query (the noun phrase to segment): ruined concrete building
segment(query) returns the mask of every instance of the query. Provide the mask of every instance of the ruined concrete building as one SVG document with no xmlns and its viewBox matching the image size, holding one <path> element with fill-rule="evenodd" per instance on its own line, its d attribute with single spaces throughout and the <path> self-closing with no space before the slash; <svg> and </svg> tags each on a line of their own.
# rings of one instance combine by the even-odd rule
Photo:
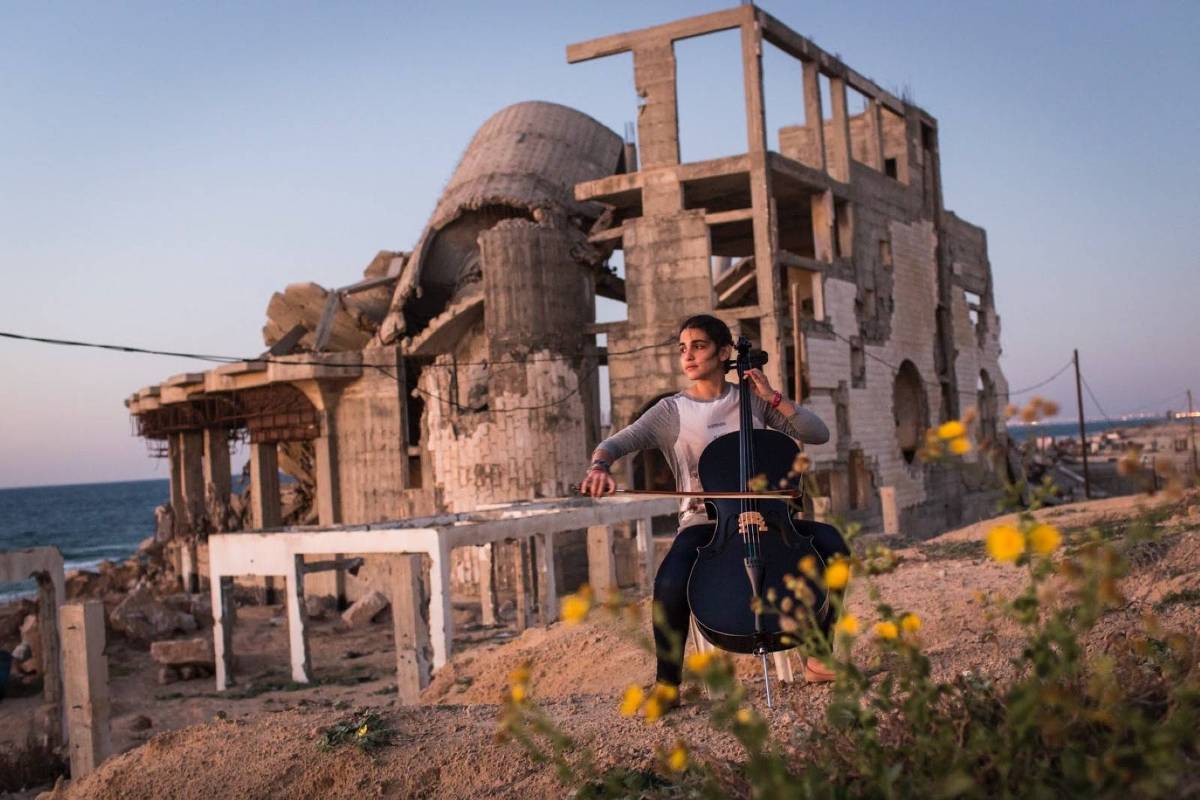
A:
<svg viewBox="0 0 1200 800">
<path fill-rule="evenodd" d="M 880 87 L 758 8 L 746 6 L 569 46 L 569 63 L 631 52 L 639 106 L 634 143 L 578 111 L 545 102 L 520 103 L 497 112 L 475 134 L 412 252 L 379 254 L 359 282 L 334 290 L 299 283 L 270 299 L 262 358 L 177 376 L 138 392 L 126 402 L 140 434 L 158 443 L 171 462 L 171 503 L 178 532 L 277 527 L 282 523 L 278 469 L 297 477 L 301 500 L 289 519 L 329 526 L 466 510 L 522 499 L 563 497 L 580 477 L 601 431 L 600 375 L 607 365 L 612 425 L 618 429 L 682 385 L 671 342 L 683 317 L 711 311 L 770 351 L 769 378 L 818 413 L 833 431 L 829 444 L 808 449 L 818 494 L 828 498 L 833 511 L 877 523 L 893 496 L 902 527 L 920 535 L 982 514 L 997 484 L 986 468 L 947 471 L 916 458 L 926 428 L 975 406 L 980 436 L 1001 438 L 1007 386 L 999 367 L 999 330 L 984 231 L 943 208 L 936 119 Z M 747 140 L 744 154 L 681 164 L 674 42 L 726 30 L 740 32 Z M 805 122 L 778 130 L 779 152 L 767 149 L 761 52 L 768 46 L 789 55 L 804 91 L 788 114 Z M 230 442 L 240 436 L 249 442 L 249 506 L 243 520 L 230 504 Z M 627 482 L 647 486 L 664 480 L 661 459 L 647 453 L 628 468 Z M 625 320 L 595 323 L 596 295 L 626 302 Z M 623 279 L 608 265 L 618 249 L 623 254 Z"/>
</svg>

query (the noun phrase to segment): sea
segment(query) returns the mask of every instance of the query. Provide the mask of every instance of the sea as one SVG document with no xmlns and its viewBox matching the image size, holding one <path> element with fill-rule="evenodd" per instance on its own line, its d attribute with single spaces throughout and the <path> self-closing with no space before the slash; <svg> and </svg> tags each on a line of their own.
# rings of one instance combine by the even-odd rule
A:
<svg viewBox="0 0 1200 800">
<path fill-rule="evenodd" d="M 1079 438 L 1079 422 L 1074 421 L 1041 423 L 1027 425 L 1007 424 L 1007 432 L 1016 441 L 1020 442 L 1036 437 Z M 1168 421 L 1165 417 L 1139 417 L 1126 420 L 1085 420 L 1085 434 L 1089 436 L 1116 429 L 1133 428 L 1164 423 Z"/>
<path fill-rule="evenodd" d="M 55 544 L 63 554 L 66 569 L 93 569 L 103 560 L 123 560 L 133 554 L 141 541 L 155 534 L 155 507 L 168 501 L 170 483 L 164 479 L 20 488 L 0 488 L 0 551 Z M 33 595 L 35 588 L 32 581 L 17 583 L 0 583 L 0 602 L 22 595 Z"/>
</svg>

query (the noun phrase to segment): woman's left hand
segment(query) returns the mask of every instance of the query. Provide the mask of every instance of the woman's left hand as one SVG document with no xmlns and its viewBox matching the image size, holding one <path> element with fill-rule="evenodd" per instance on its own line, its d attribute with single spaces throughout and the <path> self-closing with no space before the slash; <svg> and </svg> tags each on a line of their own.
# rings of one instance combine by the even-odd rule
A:
<svg viewBox="0 0 1200 800">
<path fill-rule="evenodd" d="M 760 398 L 765 401 L 769 402 L 773 400 L 776 392 L 771 386 L 767 378 L 758 368 L 747 371 L 746 378 L 751 381 L 753 392 Z"/>
</svg>

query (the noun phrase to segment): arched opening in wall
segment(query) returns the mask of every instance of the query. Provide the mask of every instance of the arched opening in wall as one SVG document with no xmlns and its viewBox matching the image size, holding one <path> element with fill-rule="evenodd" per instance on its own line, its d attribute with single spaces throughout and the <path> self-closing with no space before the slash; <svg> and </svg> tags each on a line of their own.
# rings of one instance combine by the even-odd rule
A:
<svg viewBox="0 0 1200 800">
<path fill-rule="evenodd" d="M 979 438 L 984 441 L 995 439 L 997 430 L 997 400 L 995 383 L 986 370 L 981 370 L 978 377 L 976 402 L 978 414 Z"/>
<path fill-rule="evenodd" d="M 906 359 L 901 364 L 896 376 L 893 391 L 893 410 L 897 440 L 903 457 L 906 463 L 912 463 L 923 439 L 924 433 L 929 425 L 929 415 L 927 401 L 920 374 L 913 363 Z"/>
</svg>

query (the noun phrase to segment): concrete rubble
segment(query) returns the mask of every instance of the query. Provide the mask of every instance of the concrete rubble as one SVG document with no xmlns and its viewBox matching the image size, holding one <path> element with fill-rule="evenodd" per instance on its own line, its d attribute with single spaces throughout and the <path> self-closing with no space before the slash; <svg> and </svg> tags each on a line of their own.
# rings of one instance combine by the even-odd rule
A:
<svg viewBox="0 0 1200 800">
<path fill-rule="evenodd" d="M 199 628 L 196 618 L 190 613 L 173 608 L 165 604 L 146 585 L 138 585 L 130 591 L 109 614 L 109 623 L 114 630 L 132 639 L 144 642 L 152 642 L 179 633 L 192 633 Z"/>
<path fill-rule="evenodd" d="M 387 596 L 378 591 L 371 591 L 356 601 L 342 613 L 341 618 L 344 624 L 350 628 L 364 627 L 369 624 L 389 606 L 390 602 Z"/>
</svg>

